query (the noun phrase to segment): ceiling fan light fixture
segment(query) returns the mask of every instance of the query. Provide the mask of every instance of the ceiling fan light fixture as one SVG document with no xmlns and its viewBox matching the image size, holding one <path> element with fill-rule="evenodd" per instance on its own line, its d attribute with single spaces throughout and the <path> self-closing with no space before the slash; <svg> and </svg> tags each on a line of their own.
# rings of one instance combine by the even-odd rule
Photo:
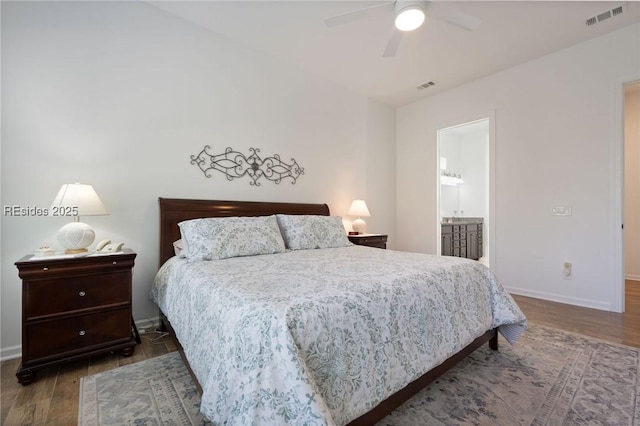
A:
<svg viewBox="0 0 640 426">
<path fill-rule="evenodd" d="M 411 31 L 420 27 L 423 23 L 425 19 L 425 12 L 424 1 L 402 1 L 398 0 L 396 3 L 396 14 L 395 25 L 398 30 L 403 31 Z"/>
</svg>

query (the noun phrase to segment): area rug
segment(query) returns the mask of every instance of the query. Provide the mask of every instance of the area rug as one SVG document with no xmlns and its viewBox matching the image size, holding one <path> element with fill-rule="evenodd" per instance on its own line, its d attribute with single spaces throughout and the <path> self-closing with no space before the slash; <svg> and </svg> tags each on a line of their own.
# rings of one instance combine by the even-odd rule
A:
<svg viewBox="0 0 640 426">
<path fill-rule="evenodd" d="M 618 345 L 530 323 L 529 328 L 513 348 L 502 339 L 499 351 L 491 351 L 486 344 L 378 423 L 379 426 L 458 425 L 619 425 L 640 426 L 640 348 Z M 79 424 L 83 426 L 140 425 L 210 425 L 198 412 L 200 399 L 189 373 L 176 352 L 83 378 L 80 385 Z"/>
</svg>

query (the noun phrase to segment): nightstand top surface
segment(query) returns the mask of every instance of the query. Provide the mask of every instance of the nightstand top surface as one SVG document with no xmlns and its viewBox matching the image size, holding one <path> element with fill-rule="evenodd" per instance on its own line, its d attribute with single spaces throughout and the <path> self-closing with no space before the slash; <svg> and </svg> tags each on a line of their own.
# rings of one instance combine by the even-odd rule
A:
<svg viewBox="0 0 640 426">
<path fill-rule="evenodd" d="M 17 261 L 16 264 L 28 263 L 27 264 L 42 262 L 72 261 L 76 261 L 84 259 L 88 260 L 107 259 L 122 256 L 136 256 L 136 253 L 130 249 L 126 248 L 119 252 L 106 254 L 94 253 L 81 255 L 65 254 L 58 254 L 51 256 L 36 257 L 35 255 L 31 254 L 26 255 Z"/>
</svg>

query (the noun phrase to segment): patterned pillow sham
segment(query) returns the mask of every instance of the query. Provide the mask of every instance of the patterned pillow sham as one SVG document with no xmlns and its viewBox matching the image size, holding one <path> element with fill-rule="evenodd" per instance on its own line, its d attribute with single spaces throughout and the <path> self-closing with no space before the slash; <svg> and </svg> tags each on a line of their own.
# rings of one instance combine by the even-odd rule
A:
<svg viewBox="0 0 640 426">
<path fill-rule="evenodd" d="M 279 253 L 285 251 L 285 246 L 275 215 L 269 216 L 247 217 L 204 218 L 185 221 L 179 223 L 182 238 L 183 248 L 189 260 L 210 260 L 244 256 Z"/>
<path fill-rule="evenodd" d="M 277 219 L 285 241 L 287 248 L 295 250 L 341 247 L 353 245 L 349 241 L 344 227 L 342 223 L 342 218 L 338 216 L 300 215 L 291 215 L 277 214 Z"/>
</svg>

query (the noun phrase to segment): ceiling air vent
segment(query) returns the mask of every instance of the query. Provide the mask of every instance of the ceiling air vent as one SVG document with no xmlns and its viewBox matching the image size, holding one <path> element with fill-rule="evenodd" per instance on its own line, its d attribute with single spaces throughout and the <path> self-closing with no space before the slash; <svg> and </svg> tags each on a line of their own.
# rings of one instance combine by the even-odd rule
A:
<svg viewBox="0 0 640 426">
<path fill-rule="evenodd" d="M 611 10 L 612 16 L 616 16 L 623 13 L 623 7 L 621 6 L 619 6 Z"/>
<path fill-rule="evenodd" d="M 418 86 L 417 87 L 418 90 L 420 90 L 428 88 L 435 85 L 435 83 L 431 81 L 426 83 L 425 83 Z"/>
<path fill-rule="evenodd" d="M 596 16 L 588 18 L 585 22 L 587 26 L 591 26 L 597 23 L 599 23 L 612 17 L 620 15 L 624 12 L 623 4 L 610 10 L 605 11 L 596 15 Z"/>
</svg>

